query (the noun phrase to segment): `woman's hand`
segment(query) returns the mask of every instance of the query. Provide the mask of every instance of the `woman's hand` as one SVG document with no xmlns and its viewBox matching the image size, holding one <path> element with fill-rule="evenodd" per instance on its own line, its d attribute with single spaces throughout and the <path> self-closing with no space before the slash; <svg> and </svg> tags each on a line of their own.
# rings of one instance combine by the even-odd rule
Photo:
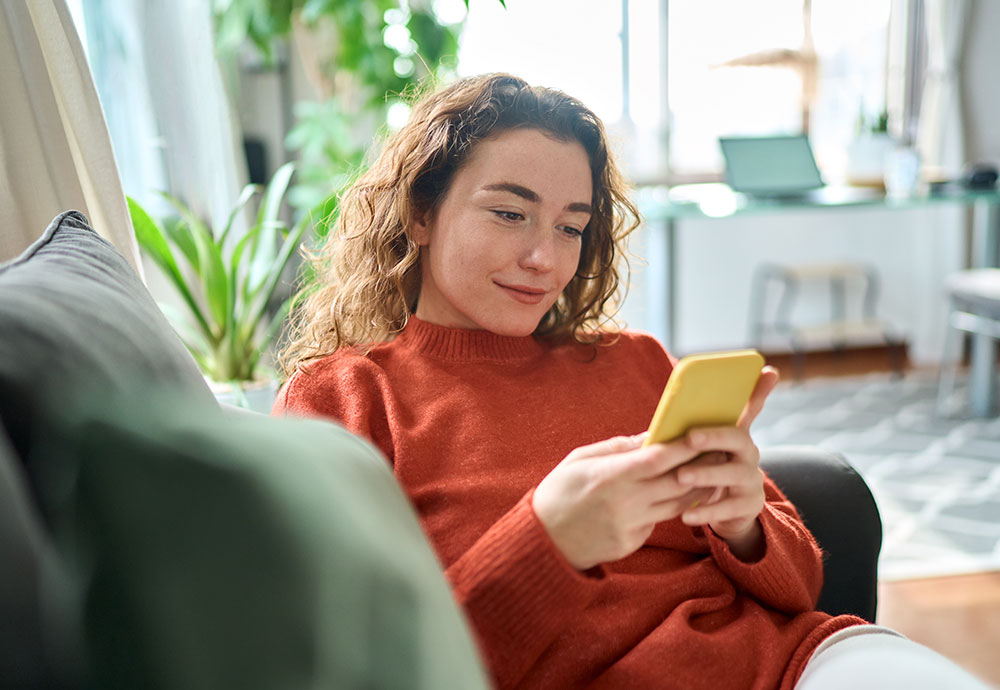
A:
<svg viewBox="0 0 1000 690">
<path fill-rule="evenodd" d="M 707 525 L 720 537 L 727 541 L 735 555 L 746 560 L 756 559 L 763 554 L 763 533 L 757 518 L 764 505 L 763 477 L 759 468 L 759 450 L 749 436 L 750 426 L 763 407 L 764 402 L 778 381 L 778 371 L 772 367 L 765 367 L 746 407 L 736 427 L 694 429 L 686 435 L 685 440 L 692 450 L 703 452 L 723 452 L 729 457 L 726 462 L 712 466 L 688 465 L 678 469 L 676 473 L 679 484 L 689 488 L 714 488 L 716 494 L 704 504 L 692 507 L 683 513 L 682 520 L 689 525 Z"/>
<path fill-rule="evenodd" d="M 766 366 L 737 427 L 698 429 L 673 442 L 641 447 L 645 435 L 615 438 L 575 449 L 536 487 L 532 507 L 558 548 L 572 565 L 581 570 L 626 557 L 643 545 L 657 523 L 680 516 L 688 525 L 708 525 L 727 542 L 738 557 L 752 559 L 763 546 L 762 532 L 756 518 L 763 506 L 763 481 L 758 467 L 759 453 L 749 436 L 750 425 L 779 378 L 775 369 Z"/>
<path fill-rule="evenodd" d="M 677 517 L 688 507 L 711 496 L 714 490 L 687 487 L 679 484 L 674 469 L 694 459 L 701 451 L 691 449 L 686 443 L 656 444 L 643 448 L 644 435 L 632 437 L 619 437 L 575 449 L 541 481 L 533 496 L 533 509 L 556 545 L 573 566 L 582 570 L 627 556 L 642 546 L 657 523 Z"/>
</svg>

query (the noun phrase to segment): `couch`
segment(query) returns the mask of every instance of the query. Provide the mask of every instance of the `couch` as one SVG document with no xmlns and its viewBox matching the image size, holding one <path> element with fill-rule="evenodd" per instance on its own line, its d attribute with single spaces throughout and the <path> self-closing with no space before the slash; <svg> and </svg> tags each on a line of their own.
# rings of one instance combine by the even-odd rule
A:
<svg viewBox="0 0 1000 690">
<path fill-rule="evenodd" d="M 192 360 L 127 262 L 75 212 L 61 213 L 25 254 L 0 267 L 0 687 L 285 688 L 485 688 L 490 686 L 466 624 L 413 511 L 383 458 L 372 446 L 329 421 L 267 418 L 217 404 Z M 821 609 L 874 619 L 876 565 L 882 530 L 870 492 L 844 459 L 810 448 L 767 450 L 764 466 L 796 504 L 827 554 Z"/>
</svg>

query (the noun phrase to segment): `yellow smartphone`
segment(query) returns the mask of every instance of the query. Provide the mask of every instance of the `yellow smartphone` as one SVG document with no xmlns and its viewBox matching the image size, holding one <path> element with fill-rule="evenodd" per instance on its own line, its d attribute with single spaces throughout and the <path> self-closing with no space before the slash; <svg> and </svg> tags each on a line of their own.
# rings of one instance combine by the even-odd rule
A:
<svg viewBox="0 0 1000 690">
<path fill-rule="evenodd" d="M 745 349 L 687 356 L 678 361 L 668 380 L 649 427 L 649 434 L 644 445 L 671 441 L 681 436 L 693 427 L 720 426 L 732 426 L 736 424 L 754 389 L 764 364 L 764 357 L 754 349 Z"/>
</svg>

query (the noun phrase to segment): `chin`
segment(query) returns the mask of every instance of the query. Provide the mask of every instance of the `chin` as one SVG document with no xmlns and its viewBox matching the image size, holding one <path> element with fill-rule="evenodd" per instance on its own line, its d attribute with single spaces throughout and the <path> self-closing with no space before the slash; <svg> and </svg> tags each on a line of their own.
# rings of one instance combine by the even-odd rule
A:
<svg viewBox="0 0 1000 690">
<path fill-rule="evenodd" d="M 484 324 L 485 328 L 491 332 L 498 335 L 512 337 L 520 337 L 529 336 L 533 334 L 537 328 L 542 316 L 536 318 L 529 318 L 519 319 L 515 318 L 507 319 L 498 319 L 488 323 Z"/>
</svg>

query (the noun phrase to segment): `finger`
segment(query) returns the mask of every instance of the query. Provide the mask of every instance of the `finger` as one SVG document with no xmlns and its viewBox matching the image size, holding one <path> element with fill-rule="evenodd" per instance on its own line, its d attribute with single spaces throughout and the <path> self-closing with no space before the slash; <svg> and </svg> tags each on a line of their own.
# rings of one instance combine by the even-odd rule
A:
<svg viewBox="0 0 1000 690">
<path fill-rule="evenodd" d="M 688 446 L 699 453 L 714 451 L 738 455 L 740 460 L 751 459 L 756 460 L 758 455 L 757 449 L 752 440 L 747 430 L 737 427 L 702 427 L 689 431 L 683 439 Z"/>
<path fill-rule="evenodd" d="M 763 479 L 759 468 L 738 462 L 730 462 L 724 465 L 698 468 L 683 468 L 678 471 L 678 484 L 682 487 L 724 487 L 734 489 L 743 489 L 743 491 L 754 491 L 763 486 Z"/>
<path fill-rule="evenodd" d="M 737 424 L 741 428 L 748 430 L 753 422 L 762 410 L 767 397 L 774 389 L 780 377 L 778 370 L 772 366 L 765 366 L 762 370 L 749 401 L 743 411 Z"/>
<path fill-rule="evenodd" d="M 691 494 L 699 494 L 691 497 L 683 507 L 689 507 L 697 499 L 706 501 L 711 493 L 710 489 L 707 496 L 701 496 L 706 490 L 699 487 L 682 486 L 677 480 L 676 472 L 671 471 L 639 482 L 633 500 L 639 505 L 655 505 L 671 500 L 683 498 Z"/>
<path fill-rule="evenodd" d="M 696 507 L 704 504 L 709 500 L 713 493 L 711 489 L 695 489 L 679 497 L 653 504 L 649 508 L 647 512 L 647 518 L 654 523 L 671 520 Z"/>
<path fill-rule="evenodd" d="M 703 504 L 687 509 L 681 514 L 681 518 L 684 523 L 690 525 L 700 525 L 723 522 L 740 519 L 750 520 L 758 516 L 763 508 L 763 497 L 751 496 L 735 496 L 731 494 L 728 498 L 713 504 Z"/>
<path fill-rule="evenodd" d="M 627 452 L 641 447 L 645 434 L 635 436 L 618 436 L 574 449 L 567 457 L 578 459 L 618 454 Z"/>
<path fill-rule="evenodd" d="M 701 451 L 695 450 L 683 439 L 667 443 L 658 443 L 625 453 L 620 454 L 615 460 L 617 464 L 617 470 L 623 477 L 636 481 L 640 481 L 655 478 L 665 474 L 697 457 Z"/>
<path fill-rule="evenodd" d="M 727 463 L 730 459 L 730 454 L 725 452 L 717 451 L 710 451 L 702 453 L 683 466 L 688 467 L 712 466 Z"/>
</svg>

